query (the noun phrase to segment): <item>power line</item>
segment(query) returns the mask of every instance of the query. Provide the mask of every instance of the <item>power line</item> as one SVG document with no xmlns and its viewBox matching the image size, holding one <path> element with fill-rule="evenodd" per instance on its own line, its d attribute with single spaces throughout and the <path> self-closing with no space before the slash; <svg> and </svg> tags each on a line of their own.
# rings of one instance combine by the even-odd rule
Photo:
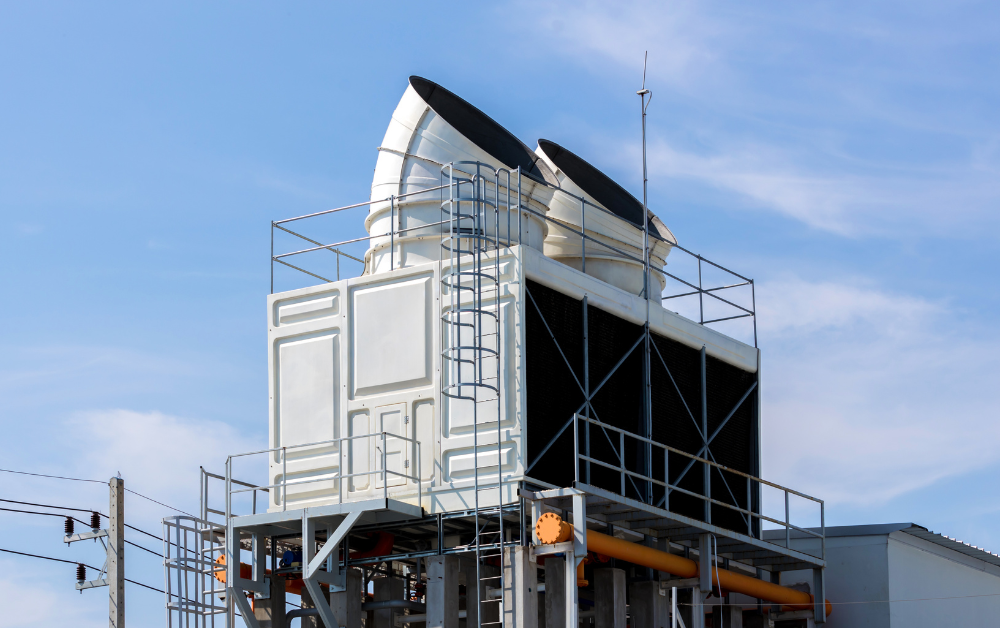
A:
<svg viewBox="0 0 1000 628">
<path fill-rule="evenodd" d="M 87 482 L 104 484 L 108 482 L 97 480 L 76 478 L 50 475 L 19 471 L 4 469 L 0 469 L 0 472 L 5 472 L 24 475 L 74 481 Z M 135 495 L 164 507 L 189 516 L 194 517 L 192 514 L 159 501 L 137 492 L 129 488 L 125 488 L 126 491 Z"/>
<path fill-rule="evenodd" d="M 141 494 L 133 490 L 126 488 L 126 491 L 133 494 L 157 504 L 189 516 L 194 517 L 192 514 L 161 502 Z"/>
<path fill-rule="evenodd" d="M 4 469 L 0 469 L 0 472 L 5 472 L 24 475 L 57 479 L 85 482 L 89 482 L 103 484 L 107 484 L 107 482 L 98 480 L 84 479 L 60 476 L 42 474 L 27 472 Z"/>
<path fill-rule="evenodd" d="M 12 509 L 4 508 L 0 508 L 0 511 L 14 512 L 21 513 L 56 517 L 63 518 L 68 518 L 80 523 L 85 526 L 89 527 L 90 523 L 71 516 L 54 513 L 49 513 L 33 511 Z M 126 539 L 124 542 L 135 547 L 143 550 L 164 559 L 163 555 L 138 544 L 130 541 Z M 1 501 L 12 501 L 10 500 L 0 500 Z M 82 510 L 80 509 L 70 509 L 73 510 Z"/>
<path fill-rule="evenodd" d="M 162 538 L 150 533 L 135 527 L 128 524 L 124 524 L 126 528 L 128 528 L 162 542 L 163 540 Z M 175 543 L 171 543 L 172 545 Z M 101 515 L 104 516 L 106 515 Z"/>
<path fill-rule="evenodd" d="M 25 502 L 6 499 L 0 499 L 0 502 L 12 503 L 16 504 L 48 508 L 65 510 L 83 512 L 97 512 L 106 518 L 107 516 L 95 509 L 83 509 L 58 506 Z"/>
<path fill-rule="evenodd" d="M 80 562 L 43 556 L 22 552 L 0 548 L 0 552 L 4 552 L 14 554 L 30 557 L 65 563 L 76 565 L 82 565 L 96 571 L 102 571 L 94 567 Z"/>
<path fill-rule="evenodd" d="M 0 548 L 0 552 L 4 552 L 19 555 L 58 562 L 66 563 L 76 565 L 81 565 L 92 570 L 100 572 L 101 570 L 95 567 L 76 561 L 61 559 L 38 555 Z M 126 578 L 125 581 L 160 593 L 165 593 L 163 590 Z"/>
<path fill-rule="evenodd" d="M 908 602 L 931 601 L 940 601 L 962 599 L 994 597 L 1000 596 L 1000 592 L 993 594 L 979 594 L 959 596 L 930 597 L 926 598 L 915 598 L 891 600 L 873 600 L 851 601 L 832 602 L 827 599 L 826 603 L 833 606 L 842 605 L 883 604 Z M 712 603 L 711 606 L 720 606 L 748 608 L 753 605 L 747 604 L 731 603 L 727 604 L 723 603 Z M 678 602 L 677 606 L 703 606 L 700 604 L 694 604 L 687 602 Z M 794 606 L 805 606 L 803 605 L 795 604 Z M 770 604 L 765 604 L 765 606 L 770 606 Z"/>
<path fill-rule="evenodd" d="M 95 509 L 83 509 L 43 504 L 39 504 L 19 501 L 0 498 L 0 502 L 10 503 L 57 509 L 82 512 L 97 512 L 101 517 L 108 518 L 108 516 Z M 153 534 L 128 524 L 123 524 L 128 528 L 162 542 L 162 538 Z"/>
</svg>

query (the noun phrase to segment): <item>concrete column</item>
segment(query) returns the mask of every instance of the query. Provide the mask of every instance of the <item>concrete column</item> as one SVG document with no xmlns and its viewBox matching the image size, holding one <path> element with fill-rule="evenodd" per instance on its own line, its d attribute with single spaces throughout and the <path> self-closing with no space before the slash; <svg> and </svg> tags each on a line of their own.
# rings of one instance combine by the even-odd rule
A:
<svg viewBox="0 0 1000 628">
<path fill-rule="evenodd" d="M 287 624 L 285 615 L 286 609 L 285 582 L 283 577 L 269 576 L 270 584 L 270 595 L 268 599 L 254 599 L 254 615 L 258 622 L 260 628 L 286 628 Z"/>
<path fill-rule="evenodd" d="M 340 624 L 346 627 L 361 626 L 362 612 L 361 606 L 362 602 L 362 575 L 360 570 L 355 568 L 349 568 L 345 576 L 345 591 L 334 592 L 330 594 L 330 603 L 332 611 Z"/>
<path fill-rule="evenodd" d="M 373 579 L 374 601 L 403 600 L 403 595 L 404 584 L 401 579 L 392 577 L 381 577 Z M 374 617 L 373 628 L 394 628 L 392 619 L 393 613 L 393 609 L 382 609 L 374 611 Z"/>
<path fill-rule="evenodd" d="M 669 613 L 670 601 L 665 591 L 661 589 L 659 583 L 655 581 L 634 582 L 630 588 L 630 605 L 631 625 L 637 628 L 670 628 L 670 623 Z"/>
<path fill-rule="evenodd" d="M 692 587 L 678 590 L 678 596 L 679 610 L 684 623 L 687 628 L 705 628 L 703 598 L 701 587 Z"/>
<path fill-rule="evenodd" d="M 626 577 L 623 569 L 603 568 L 594 570 L 595 578 L 595 628 L 626 628 Z M 645 628 L 646 624 L 634 624 Z"/>
<path fill-rule="evenodd" d="M 811 590 L 814 596 L 814 620 L 816 624 L 822 624 L 826 623 L 825 584 L 825 576 L 824 569 L 813 569 L 813 581 Z"/>
<path fill-rule="evenodd" d="M 567 568 L 565 557 L 547 556 L 545 563 L 545 627 L 550 628 L 565 628 L 567 624 L 566 610 L 567 606 L 566 574 Z"/>
<path fill-rule="evenodd" d="M 480 572 L 483 582 L 477 581 L 476 558 L 474 553 L 460 554 L 460 582 L 464 582 L 466 589 L 466 599 L 465 603 L 466 617 L 466 626 L 479 626 L 478 617 L 480 609 L 479 600 L 487 600 L 487 587 L 497 588 L 500 583 L 498 576 L 500 571 L 493 565 L 481 565 Z M 490 601 L 482 603 L 481 607 L 483 615 L 482 623 L 485 624 L 499 621 L 499 598 L 496 602 Z"/>
<path fill-rule="evenodd" d="M 716 605 L 712 607 L 712 628 L 743 628 L 742 608 L 735 606 Z"/>
<path fill-rule="evenodd" d="M 459 560 L 456 555 L 429 557 L 426 561 L 427 584 L 426 597 L 427 615 L 426 628 L 458 628 L 459 624 L 458 612 Z"/>
<path fill-rule="evenodd" d="M 317 615 L 305 617 L 300 618 L 300 628 L 323 628 L 322 623 Z M 301 609 L 311 609 L 316 608 L 315 605 L 307 588 L 304 585 L 301 590 Z"/>
<path fill-rule="evenodd" d="M 478 626 L 478 616 L 479 608 L 476 602 L 480 595 L 486 594 L 477 590 L 477 585 L 476 562 L 474 553 L 465 553 L 459 555 L 459 583 L 465 587 L 465 595 L 464 604 L 460 601 L 459 609 L 466 611 L 466 615 L 465 626 Z"/>
<path fill-rule="evenodd" d="M 537 628 L 538 620 L 537 563 L 530 561 L 530 552 L 528 547 L 514 546 L 504 549 L 504 625 L 519 628 Z"/>
</svg>

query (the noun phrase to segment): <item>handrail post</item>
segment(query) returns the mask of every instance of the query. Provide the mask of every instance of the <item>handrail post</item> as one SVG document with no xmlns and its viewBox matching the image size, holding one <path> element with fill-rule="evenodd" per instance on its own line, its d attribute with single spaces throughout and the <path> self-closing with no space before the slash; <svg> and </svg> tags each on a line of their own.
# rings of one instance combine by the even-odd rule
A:
<svg viewBox="0 0 1000 628">
<path fill-rule="evenodd" d="M 518 188 L 517 192 L 518 220 L 518 244 L 522 245 L 522 213 L 520 205 L 521 201 L 521 168 L 519 165 L 517 169 Z"/>
<path fill-rule="evenodd" d="M 579 482 L 579 470 L 580 466 L 579 455 L 579 440 L 578 417 L 575 413 L 573 419 L 574 467 L 574 488 Z"/>
<path fill-rule="evenodd" d="M 822 535 L 821 542 L 821 557 L 824 561 L 825 559 L 825 503 L 826 502 L 820 501 L 821 530 Z"/>
<path fill-rule="evenodd" d="M 670 507 L 669 496 L 671 489 L 669 478 L 669 449 L 664 448 L 664 481 L 665 485 L 664 489 L 665 493 L 664 498 L 664 509 L 669 511 Z"/>
<path fill-rule="evenodd" d="M 697 256 L 698 262 L 698 287 L 700 319 L 700 324 L 704 324 L 703 297 L 704 294 L 702 282 L 702 258 L 699 253 Z"/>
<path fill-rule="evenodd" d="M 753 519 L 751 512 L 752 512 L 751 495 L 751 483 L 750 478 L 748 475 L 746 478 L 746 497 L 747 495 L 746 509 L 748 512 L 747 518 L 748 528 L 748 535 L 753 537 L 752 523 Z"/>
<path fill-rule="evenodd" d="M 622 496 L 625 496 L 625 482 L 626 478 L 624 462 L 625 456 L 625 436 L 623 431 L 619 432 L 620 439 L 619 464 L 621 480 L 621 492 Z"/>
<path fill-rule="evenodd" d="M 343 504 L 343 478 L 344 474 L 343 463 L 343 452 L 344 442 L 342 438 L 338 443 L 338 503 Z"/>
<path fill-rule="evenodd" d="M 282 509 L 283 513 L 287 508 L 287 448 L 282 445 L 282 483 L 281 487 Z"/>
<path fill-rule="evenodd" d="M 386 437 L 386 431 L 381 431 L 382 445 L 382 465 L 383 485 L 384 499 L 388 499 L 387 469 L 386 464 L 387 457 L 386 454 L 387 450 Z"/>
<path fill-rule="evenodd" d="M 790 517 L 789 494 L 787 489 L 784 490 L 785 506 L 785 518 L 786 540 L 786 549 L 790 549 L 791 528 L 789 527 L 790 523 Z"/>
<path fill-rule="evenodd" d="M 586 215 L 586 202 L 581 196 L 581 242 L 582 260 L 581 269 L 583 273 L 586 273 L 586 221 L 585 223 Z"/>
</svg>

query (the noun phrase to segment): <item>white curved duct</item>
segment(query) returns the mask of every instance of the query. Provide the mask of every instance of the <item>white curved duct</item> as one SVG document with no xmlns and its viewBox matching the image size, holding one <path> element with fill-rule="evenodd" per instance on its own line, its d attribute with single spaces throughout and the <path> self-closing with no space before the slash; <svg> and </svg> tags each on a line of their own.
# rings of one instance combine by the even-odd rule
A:
<svg viewBox="0 0 1000 628">
<path fill-rule="evenodd" d="M 541 139 L 536 151 L 555 174 L 560 186 L 550 203 L 548 232 L 544 244 L 545 255 L 579 270 L 584 268 L 582 253 L 586 253 L 585 273 L 634 294 L 641 294 L 643 286 L 643 250 L 642 203 L 602 172 L 572 152 L 553 142 Z M 647 209 L 650 237 L 651 292 L 659 294 L 666 285 L 662 271 L 676 238 L 662 222 Z M 581 237 L 571 230 L 582 231 L 581 200 L 570 195 L 581 197 L 606 211 L 587 206 L 585 232 L 588 237 L 585 250 Z"/>
<path fill-rule="evenodd" d="M 462 161 L 484 162 L 495 169 L 504 168 L 512 171 L 520 166 L 523 172 L 551 184 L 545 186 L 524 175 L 521 181 L 522 204 L 544 214 L 554 193 L 555 177 L 536 153 L 484 113 L 448 90 L 426 79 L 411 76 L 406 90 L 393 115 L 381 146 L 372 184 L 371 200 L 379 200 L 440 186 L 442 165 Z M 366 274 L 386 271 L 397 268 L 435 261 L 441 259 L 441 235 L 448 225 L 434 225 L 442 220 L 441 201 L 448 193 L 436 190 L 407 197 L 397 201 L 393 210 L 388 202 L 372 203 L 365 225 L 372 238 L 366 257 Z M 541 250 L 547 231 L 546 221 L 525 211 L 521 217 L 521 243 Z M 500 210 L 500 240 L 508 240 L 506 210 Z M 397 234 L 390 239 L 390 214 L 394 214 Z M 516 177 L 511 178 L 512 202 L 516 202 Z M 509 216 L 512 232 L 516 232 L 518 215 Z M 474 166 L 461 165 L 455 168 L 472 175 Z M 505 178 L 501 183 L 501 196 L 507 193 Z M 492 236 L 497 228 L 491 223 L 486 232 Z M 488 185 L 488 195 L 492 197 L 496 187 Z M 511 233 L 511 241 L 518 243 L 517 233 Z"/>
</svg>

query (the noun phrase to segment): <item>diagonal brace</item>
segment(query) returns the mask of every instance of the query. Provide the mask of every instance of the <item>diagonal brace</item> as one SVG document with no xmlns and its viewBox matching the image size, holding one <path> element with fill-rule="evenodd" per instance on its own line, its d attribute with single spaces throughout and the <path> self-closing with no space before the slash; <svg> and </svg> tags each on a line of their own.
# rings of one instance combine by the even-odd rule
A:
<svg viewBox="0 0 1000 628">
<path fill-rule="evenodd" d="M 308 510 L 306 510 L 303 519 L 303 546 L 304 552 L 303 581 L 314 602 L 320 618 L 326 628 L 340 628 L 341 625 L 334 614 L 320 585 L 321 577 L 332 575 L 340 582 L 340 586 L 330 582 L 330 590 L 344 590 L 341 576 L 345 575 L 338 565 L 331 575 L 320 569 L 331 556 L 362 515 L 362 511 L 351 512 L 343 519 L 332 533 L 328 534 L 327 541 L 315 557 L 310 557 L 310 548 L 314 540 L 315 522 L 308 519 Z"/>
<path fill-rule="evenodd" d="M 247 628 L 260 628 L 260 625 L 255 615 L 242 591 L 229 587 L 227 590 L 227 596 L 234 601 L 235 605 L 239 611 Z"/>
</svg>

